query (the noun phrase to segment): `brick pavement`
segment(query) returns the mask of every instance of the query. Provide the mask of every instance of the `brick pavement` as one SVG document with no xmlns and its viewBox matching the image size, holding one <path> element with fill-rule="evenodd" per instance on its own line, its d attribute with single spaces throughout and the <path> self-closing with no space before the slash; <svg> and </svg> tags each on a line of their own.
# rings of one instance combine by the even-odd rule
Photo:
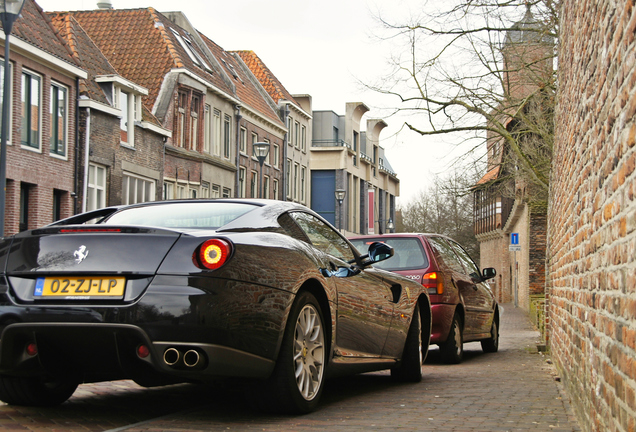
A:
<svg viewBox="0 0 636 432">
<path fill-rule="evenodd" d="M 424 367 L 424 380 L 417 384 L 394 384 L 387 372 L 373 373 L 329 381 L 318 411 L 304 416 L 274 416 L 255 412 L 246 407 L 241 392 L 228 383 L 222 383 L 216 388 L 188 385 L 143 389 L 128 381 L 83 385 L 68 402 L 57 408 L 39 409 L 0 405 L 0 429 L 35 431 L 86 431 L 167 432 L 235 430 L 284 431 L 344 430 L 349 431 L 380 430 L 465 431 L 580 431 L 561 385 L 555 378 L 555 371 L 547 357 L 536 352 L 537 335 L 524 312 L 509 305 L 503 305 L 500 351 L 494 354 L 483 354 L 479 343 L 465 344 L 466 360 L 460 365 L 445 365 L 440 362 L 437 349 L 433 349 Z"/>
</svg>

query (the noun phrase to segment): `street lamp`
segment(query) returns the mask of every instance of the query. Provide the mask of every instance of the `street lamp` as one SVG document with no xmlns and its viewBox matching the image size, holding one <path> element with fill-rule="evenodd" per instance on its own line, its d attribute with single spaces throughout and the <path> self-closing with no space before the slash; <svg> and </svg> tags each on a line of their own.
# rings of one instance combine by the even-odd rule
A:
<svg viewBox="0 0 636 432">
<path fill-rule="evenodd" d="M 6 194 L 6 155 L 7 139 L 11 125 L 9 124 L 10 102 L 10 84 L 11 80 L 9 56 L 10 52 L 9 37 L 14 23 L 19 16 L 24 4 L 24 0 L 0 0 L 0 21 L 2 24 L 5 35 L 4 74 L 3 83 L 2 118 L 1 124 L 0 151 L 0 237 L 4 237 L 5 214 Z"/>
<path fill-rule="evenodd" d="M 269 153 L 270 147 L 270 142 L 257 142 L 253 144 L 253 154 L 257 157 L 260 167 L 260 179 L 259 198 L 263 198 L 263 164 Z"/>
<path fill-rule="evenodd" d="M 335 191 L 335 197 L 338 202 L 339 206 L 339 221 L 338 225 L 339 230 L 342 230 L 342 205 L 343 201 L 345 198 L 346 194 L 346 190 L 342 189 L 338 189 L 336 190 Z"/>
<path fill-rule="evenodd" d="M 385 232 L 389 232 L 395 229 L 395 225 L 390 217 L 388 220 L 379 220 L 375 221 L 378 222 L 380 231 L 379 234 L 384 234 Z M 383 227 L 383 223 L 385 223 L 384 227 L 385 229 L 384 231 Z"/>
<path fill-rule="evenodd" d="M 387 223 L 386 225 L 386 229 L 389 233 L 390 232 L 395 229 L 395 226 L 391 218 L 389 218 Z"/>
</svg>

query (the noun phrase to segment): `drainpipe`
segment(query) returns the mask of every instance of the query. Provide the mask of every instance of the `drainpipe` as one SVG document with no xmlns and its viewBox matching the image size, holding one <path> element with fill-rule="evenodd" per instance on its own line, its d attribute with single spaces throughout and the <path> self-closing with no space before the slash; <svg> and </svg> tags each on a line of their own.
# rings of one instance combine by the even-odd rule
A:
<svg viewBox="0 0 636 432">
<path fill-rule="evenodd" d="M 86 119 L 85 142 L 84 174 L 83 184 L 82 199 L 82 212 L 87 212 L 87 197 L 88 187 L 89 167 L 90 145 L 90 131 L 91 115 L 90 108 L 86 108 L 87 115 Z"/>
<path fill-rule="evenodd" d="M 242 119 L 242 115 L 240 113 L 241 105 L 235 105 L 236 113 L 236 144 L 235 148 L 236 150 L 236 169 L 235 178 L 234 193 L 234 197 L 239 198 L 239 185 L 240 163 L 240 120 Z"/>
<path fill-rule="evenodd" d="M 287 165 L 288 143 L 288 138 L 291 132 L 289 129 L 285 135 L 283 143 L 283 157 L 282 178 L 283 188 L 282 186 L 283 195 L 282 200 L 287 201 L 288 192 L 287 189 L 287 177 L 291 174 L 286 172 Z M 283 121 L 286 126 L 288 125 L 288 119 L 290 112 L 289 108 L 289 104 L 285 104 L 283 114 Z"/>
<path fill-rule="evenodd" d="M 75 125 L 75 161 L 74 184 L 74 190 L 72 196 L 74 201 L 73 206 L 73 213 L 75 214 L 79 213 L 78 205 L 77 201 L 79 190 L 79 179 L 78 175 L 80 167 L 79 159 L 80 151 L 79 124 L 80 118 L 79 111 L 80 89 L 80 78 L 76 78 L 76 85 L 75 89 L 76 93 Z"/>
</svg>

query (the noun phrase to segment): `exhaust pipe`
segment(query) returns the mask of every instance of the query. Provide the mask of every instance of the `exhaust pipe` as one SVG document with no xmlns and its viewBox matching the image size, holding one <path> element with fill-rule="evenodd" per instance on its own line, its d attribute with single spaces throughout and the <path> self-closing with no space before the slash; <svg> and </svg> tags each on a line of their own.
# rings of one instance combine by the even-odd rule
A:
<svg viewBox="0 0 636 432">
<path fill-rule="evenodd" d="M 164 361 L 167 365 L 172 366 L 176 364 L 179 361 L 181 354 L 177 349 L 173 348 L 168 348 L 164 353 L 163 357 Z"/>
<path fill-rule="evenodd" d="M 191 368 L 196 367 L 201 359 L 201 357 L 199 353 L 195 350 L 192 350 L 192 349 L 187 351 L 184 355 L 183 360 L 186 367 L 190 367 Z"/>
</svg>

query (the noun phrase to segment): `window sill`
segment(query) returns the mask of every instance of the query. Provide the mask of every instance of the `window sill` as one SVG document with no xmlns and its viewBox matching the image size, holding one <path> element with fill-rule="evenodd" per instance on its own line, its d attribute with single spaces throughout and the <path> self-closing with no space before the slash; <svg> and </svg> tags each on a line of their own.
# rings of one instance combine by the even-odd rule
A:
<svg viewBox="0 0 636 432">
<path fill-rule="evenodd" d="M 21 147 L 22 149 L 36 153 L 42 154 L 42 152 L 41 148 L 37 147 L 33 147 L 31 146 L 22 144 Z"/>
<path fill-rule="evenodd" d="M 49 153 L 49 156 L 55 159 L 61 160 L 64 161 L 68 161 L 68 156 L 66 155 L 62 155 L 55 153 Z"/>
</svg>

